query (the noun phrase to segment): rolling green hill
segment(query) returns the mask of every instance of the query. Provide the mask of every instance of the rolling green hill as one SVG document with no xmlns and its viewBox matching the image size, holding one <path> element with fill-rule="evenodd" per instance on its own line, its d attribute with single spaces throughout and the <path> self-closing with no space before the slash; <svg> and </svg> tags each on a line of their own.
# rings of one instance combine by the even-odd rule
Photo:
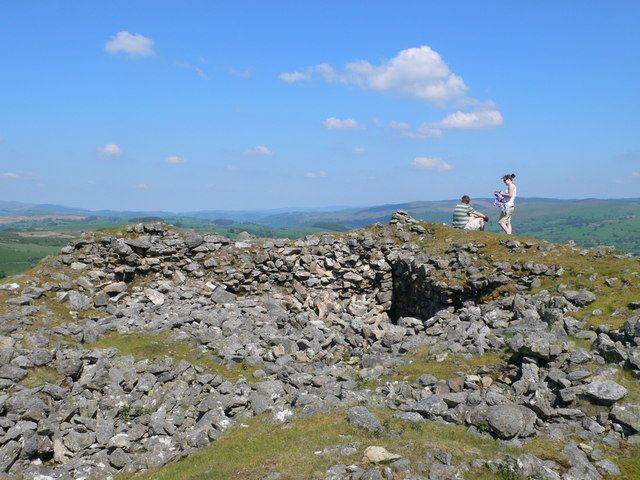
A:
<svg viewBox="0 0 640 480">
<path fill-rule="evenodd" d="M 205 211 L 184 213 L 91 211 L 51 205 L 21 204 L 17 202 L 0 202 L 0 274 L 8 275 L 25 271 L 46 255 L 55 253 L 72 238 L 76 238 L 84 231 L 118 228 L 129 222 L 162 220 L 180 227 L 206 232 L 215 232 L 232 238 L 243 231 L 262 237 L 278 237 L 295 238 L 321 231 L 340 231 L 379 222 L 386 223 L 394 210 L 405 209 L 415 218 L 436 222 L 450 223 L 455 200 L 424 201 L 359 208 L 346 208 L 327 211 L 310 210 L 302 211 Z M 626 199 L 604 200 L 600 199 L 568 200 L 519 198 L 513 222 L 514 232 L 555 242 L 574 241 L 580 246 L 611 245 L 622 251 L 640 255 L 640 199 Z M 488 198 L 472 201 L 475 208 L 491 216 L 488 231 L 500 231 L 497 221 L 499 212 Z"/>
</svg>

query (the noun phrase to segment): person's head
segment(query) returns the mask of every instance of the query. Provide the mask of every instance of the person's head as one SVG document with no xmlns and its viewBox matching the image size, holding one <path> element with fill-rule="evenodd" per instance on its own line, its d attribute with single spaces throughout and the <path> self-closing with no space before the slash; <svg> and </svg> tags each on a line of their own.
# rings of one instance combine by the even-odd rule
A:
<svg viewBox="0 0 640 480">
<path fill-rule="evenodd" d="M 470 202 L 470 197 L 467 195 L 463 195 L 461 199 L 462 203 L 467 204 L 471 203 Z"/>
<path fill-rule="evenodd" d="M 502 177 L 503 182 L 506 183 L 512 182 L 516 176 L 514 173 L 510 173 L 512 174 L 507 174 Z"/>
</svg>

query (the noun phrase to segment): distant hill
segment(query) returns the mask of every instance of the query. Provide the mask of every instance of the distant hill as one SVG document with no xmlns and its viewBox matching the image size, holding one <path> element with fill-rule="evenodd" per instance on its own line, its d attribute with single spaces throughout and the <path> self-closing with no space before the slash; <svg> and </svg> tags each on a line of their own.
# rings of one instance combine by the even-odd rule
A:
<svg viewBox="0 0 640 480">
<path fill-rule="evenodd" d="M 364 207 L 330 207 L 322 209 L 304 209 L 300 208 L 238 211 L 212 210 L 175 213 L 163 211 L 142 212 L 138 211 L 90 210 L 46 204 L 34 204 L 6 201 L 0 201 L 0 216 L 4 216 L 3 223 L 7 223 L 7 217 L 25 218 L 31 216 L 77 215 L 87 217 L 117 219 L 123 221 L 143 217 L 158 217 L 173 221 L 192 219 L 187 224 L 201 223 L 214 226 L 222 221 L 255 224 L 276 229 L 286 229 L 315 228 L 327 230 L 337 230 L 360 227 L 378 222 L 386 222 L 395 210 L 404 209 L 416 218 L 437 222 L 450 222 L 452 209 L 458 200 L 441 200 L 437 201 L 420 201 Z M 542 198 L 519 198 L 514 219 L 514 232 L 558 242 L 573 240 L 579 245 L 590 246 L 601 244 L 615 245 L 619 249 L 640 254 L 640 198 L 630 199 L 593 199 L 565 200 Z M 497 223 L 499 212 L 492 204 L 492 199 L 475 199 L 473 205 L 491 217 L 488 230 L 499 231 Z"/>
</svg>

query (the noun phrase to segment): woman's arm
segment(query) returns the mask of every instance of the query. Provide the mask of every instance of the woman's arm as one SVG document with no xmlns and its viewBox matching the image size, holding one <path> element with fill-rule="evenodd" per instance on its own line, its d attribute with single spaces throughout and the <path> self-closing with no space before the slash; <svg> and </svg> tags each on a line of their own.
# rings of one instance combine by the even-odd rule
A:
<svg viewBox="0 0 640 480">
<path fill-rule="evenodd" d="M 513 194 L 513 190 L 515 187 L 513 183 L 510 183 L 508 187 L 508 190 L 504 192 L 501 192 L 502 195 L 511 198 Z"/>
</svg>

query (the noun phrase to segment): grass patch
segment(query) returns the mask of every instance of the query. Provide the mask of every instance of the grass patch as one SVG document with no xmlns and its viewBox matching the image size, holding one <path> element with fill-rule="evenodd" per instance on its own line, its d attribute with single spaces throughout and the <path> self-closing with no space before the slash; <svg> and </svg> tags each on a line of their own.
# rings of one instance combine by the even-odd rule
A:
<svg viewBox="0 0 640 480">
<path fill-rule="evenodd" d="M 616 449 L 608 446 L 601 446 L 607 457 L 619 466 L 621 471 L 621 475 L 614 478 L 622 480 L 636 480 L 640 478 L 640 445 L 633 445 L 625 444 Z"/>
<path fill-rule="evenodd" d="M 419 462 L 424 462 L 425 450 L 433 448 L 440 448 L 452 454 L 456 462 L 469 462 L 475 458 L 493 459 L 502 457 L 506 453 L 518 454 L 528 450 L 542 457 L 566 463 L 566 459 L 558 452 L 563 448 L 559 443 L 545 438 L 537 439 L 520 448 L 503 449 L 492 439 L 480 438 L 470 433 L 463 426 L 429 422 L 409 422 L 393 417 L 392 410 L 385 409 L 374 412 L 391 434 L 373 434 L 347 423 L 343 409 L 296 419 L 292 424 L 283 425 L 275 424 L 265 417 L 255 417 L 231 428 L 217 441 L 181 460 L 141 474 L 122 474 L 117 480 L 213 480 L 235 478 L 246 480 L 257 480 L 273 470 L 279 472 L 282 480 L 307 479 L 325 479 L 327 468 L 337 463 L 365 465 L 361 457 L 365 448 L 372 445 L 383 446 L 389 451 L 409 459 L 414 469 Z M 341 457 L 331 453 L 315 454 L 330 445 L 350 443 L 356 443 L 357 453 Z M 468 479 L 500 480 L 505 478 L 486 469 L 482 469 L 466 475 Z"/>
<path fill-rule="evenodd" d="M 46 366 L 37 367 L 31 368 L 28 373 L 19 383 L 28 388 L 35 388 L 44 385 L 48 383 L 55 384 L 63 378 L 54 368 Z"/>
<path fill-rule="evenodd" d="M 139 332 L 128 334 L 123 334 L 115 332 L 100 338 L 92 345 L 97 348 L 117 348 L 122 355 L 132 355 L 137 359 L 145 359 L 156 360 L 168 356 L 178 360 L 185 360 L 194 365 L 200 366 L 210 373 L 220 374 L 226 378 L 232 380 L 243 377 L 253 381 L 252 371 L 258 369 L 260 365 L 252 366 L 244 362 L 236 363 L 233 368 L 227 368 L 213 352 L 209 351 L 204 352 L 193 342 L 182 340 L 177 341 L 171 338 L 171 332 L 154 333 L 146 332 Z"/>
<path fill-rule="evenodd" d="M 575 348 L 581 348 L 585 350 L 590 351 L 592 347 L 592 343 L 589 339 L 583 338 L 579 338 L 572 336 L 568 336 L 567 339 L 570 342 L 574 344 Z"/>
<path fill-rule="evenodd" d="M 449 354 L 444 361 L 438 362 L 430 352 L 429 346 L 422 346 L 406 356 L 410 362 L 397 367 L 394 371 L 387 379 L 394 380 L 403 380 L 414 381 L 423 374 L 430 374 L 440 379 L 444 380 L 468 374 L 474 373 L 481 367 L 488 367 L 492 370 L 498 370 L 500 365 L 506 358 L 507 354 L 501 351 L 491 351 L 481 355 L 475 355 L 468 358 L 453 354 Z"/>
<path fill-rule="evenodd" d="M 617 369 L 615 381 L 623 386 L 628 390 L 628 394 L 624 398 L 622 401 L 628 403 L 640 404 L 640 380 L 631 371 L 622 369 Z"/>
<path fill-rule="evenodd" d="M 60 246 L 52 246 L 42 245 L 20 242 L 0 242 L 0 281 L 3 281 L 2 277 L 18 274 L 26 271 L 33 267 L 43 258 L 49 255 L 59 254 L 60 250 Z"/>
</svg>

